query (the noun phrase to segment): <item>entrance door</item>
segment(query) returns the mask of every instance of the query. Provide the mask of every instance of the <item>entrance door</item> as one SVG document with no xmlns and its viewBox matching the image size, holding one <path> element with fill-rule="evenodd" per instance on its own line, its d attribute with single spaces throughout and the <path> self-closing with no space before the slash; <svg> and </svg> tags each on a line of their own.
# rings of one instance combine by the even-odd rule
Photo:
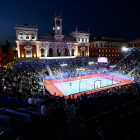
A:
<svg viewBox="0 0 140 140">
<path fill-rule="evenodd" d="M 30 51 L 26 51 L 26 57 L 32 57 L 32 52 Z"/>
<path fill-rule="evenodd" d="M 61 56 L 61 49 L 59 47 L 57 50 L 57 55 L 60 56 Z"/>
<path fill-rule="evenodd" d="M 41 57 L 42 57 L 46 56 L 44 54 L 44 49 L 42 47 L 41 52 Z"/>
<path fill-rule="evenodd" d="M 52 57 L 53 57 L 53 49 L 51 47 L 49 50 L 49 56 Z"/>
<path fill-rule="evenodd" d="M 72 52 L 72 56 L 74 56 L 74 50 L 73 48 L 71 54 Z"/>
<path fill-rule="evenodd" d="M 84 56 L 84 51 L 82 51 L 82 56 Z"/>
</svg>

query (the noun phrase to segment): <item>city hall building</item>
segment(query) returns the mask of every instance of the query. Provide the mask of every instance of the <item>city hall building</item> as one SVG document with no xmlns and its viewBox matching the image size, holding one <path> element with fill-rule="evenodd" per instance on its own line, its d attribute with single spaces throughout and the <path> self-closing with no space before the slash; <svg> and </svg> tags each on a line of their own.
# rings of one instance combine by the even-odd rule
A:
<svg viewBox="0 0 140 140">
<path fill-rule="evenodd" d="M 52 28 L 54 32 L 53 34 L 38 34 L 38 30 L 37 25 L 35 26 L 29 26 L 28 24 L 20 25 L 16 24 L 15 28 L 16 32 L 16 40 L 18 55 L 18 59 L 22 58 L 41 58 L 48 59 L 53 57 L 55 58 L 59 57 L 64 58 L 73 58 L 79 56 L 89 56 L 89 39 L 90 35 L 89 32 L 84 32 L 76 30 L 68 35 L 63 35 L 62 32 L 62 20 L 61 15 L 59 16 L 54 15 L 53 22 L 53 28 Z"/>
</svg>

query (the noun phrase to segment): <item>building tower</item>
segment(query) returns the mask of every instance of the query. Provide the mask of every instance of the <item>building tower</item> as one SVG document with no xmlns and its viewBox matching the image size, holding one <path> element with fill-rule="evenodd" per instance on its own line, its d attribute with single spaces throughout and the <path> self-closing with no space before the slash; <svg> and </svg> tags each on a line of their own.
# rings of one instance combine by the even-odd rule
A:
<svg viewBox="0 0 140 140">
<path fill-rule="evenodd" d="M 55 36 L 56 34 L 60 34 L 61 36 L 62 32 L 62 21 L 61 14 L 60 12 L 60 16 L 56 16 L 56 12 L 54 15 L 53 24 L 53 28 Z"/>
</svg>

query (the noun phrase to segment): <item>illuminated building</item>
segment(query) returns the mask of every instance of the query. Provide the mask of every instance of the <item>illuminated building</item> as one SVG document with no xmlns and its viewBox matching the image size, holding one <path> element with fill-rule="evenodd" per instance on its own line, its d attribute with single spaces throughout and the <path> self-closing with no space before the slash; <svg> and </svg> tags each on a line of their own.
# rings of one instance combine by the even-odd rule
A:
<svg viewBox="0 0 140 140">
<path fill-rule="evenodd" d="M 18 55 L 18 60 L 25 58 L 30 58 L 35 59 L 40 58 L 44 59 L 44 58 L 48 59 L 51 57 L 69 57 L 71 58 L 79 56 L 89 56 L 89 36 L 90 36 L 89 32 L 85 32 L 79 31 L 76 29 L 77 30 L 73 32 L 66 36 L 67 35 L 62 35 L 62 20 L 61 15 L 59 16 L 54 15 L 53 22 L 53 29 L 54 33 L 52 34 L 39 34 L 38 36 L 38 30 L 37 25 L 35 26 L 30 26 L 27 24 L 21 25 L 17 25 L 17 22 L 15 27 L 16 33 L 16 40 Z"/>
<path fill-rule="evenodd" d="M 94 40 L 90 42 L 89 53 L 89 57 L 91 58 L 104 57 L 108 57 L 108 60 L 111 61 L 121 53 L 122 49 L 122 47 L 127 46 L 127 44 L 123 39 L 104 37 L 97 37 L 99 38 L 94 37 Z"/>
</svg>

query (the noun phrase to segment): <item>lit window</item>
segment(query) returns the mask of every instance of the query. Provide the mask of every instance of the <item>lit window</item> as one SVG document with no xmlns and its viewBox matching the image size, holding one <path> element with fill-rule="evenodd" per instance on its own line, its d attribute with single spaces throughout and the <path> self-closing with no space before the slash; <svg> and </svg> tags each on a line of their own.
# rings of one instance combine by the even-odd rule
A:
<svg viewBox="0 0 140 140">
<path fill-rule="evenodd" d="M 35 39 L 35 35 L 33 34 L 31 35 L 32 39 Z"/>
<path fill-rule="evenodd" d="M 30 34 L 26 33 L 26 39 L 29 39 L 29 35 Z"/>
<path fill-rule="evenodd" d="M 61 27 L 57 27 L 58 31 L 60 28 Z"/>
<path fill-rule="evenodd" d="M 88 42 L 87 38 L 85 38 L 85 42 Z"/>
<path fill-rule="evenodd" d="M 78 41 L 80 41 L 80 37 L 78 37 Z"/>
<path fill-rule="evenodd" d="M 23 33 L 20 33 L 20 39 L 23 39 Z"/>
</svg>

